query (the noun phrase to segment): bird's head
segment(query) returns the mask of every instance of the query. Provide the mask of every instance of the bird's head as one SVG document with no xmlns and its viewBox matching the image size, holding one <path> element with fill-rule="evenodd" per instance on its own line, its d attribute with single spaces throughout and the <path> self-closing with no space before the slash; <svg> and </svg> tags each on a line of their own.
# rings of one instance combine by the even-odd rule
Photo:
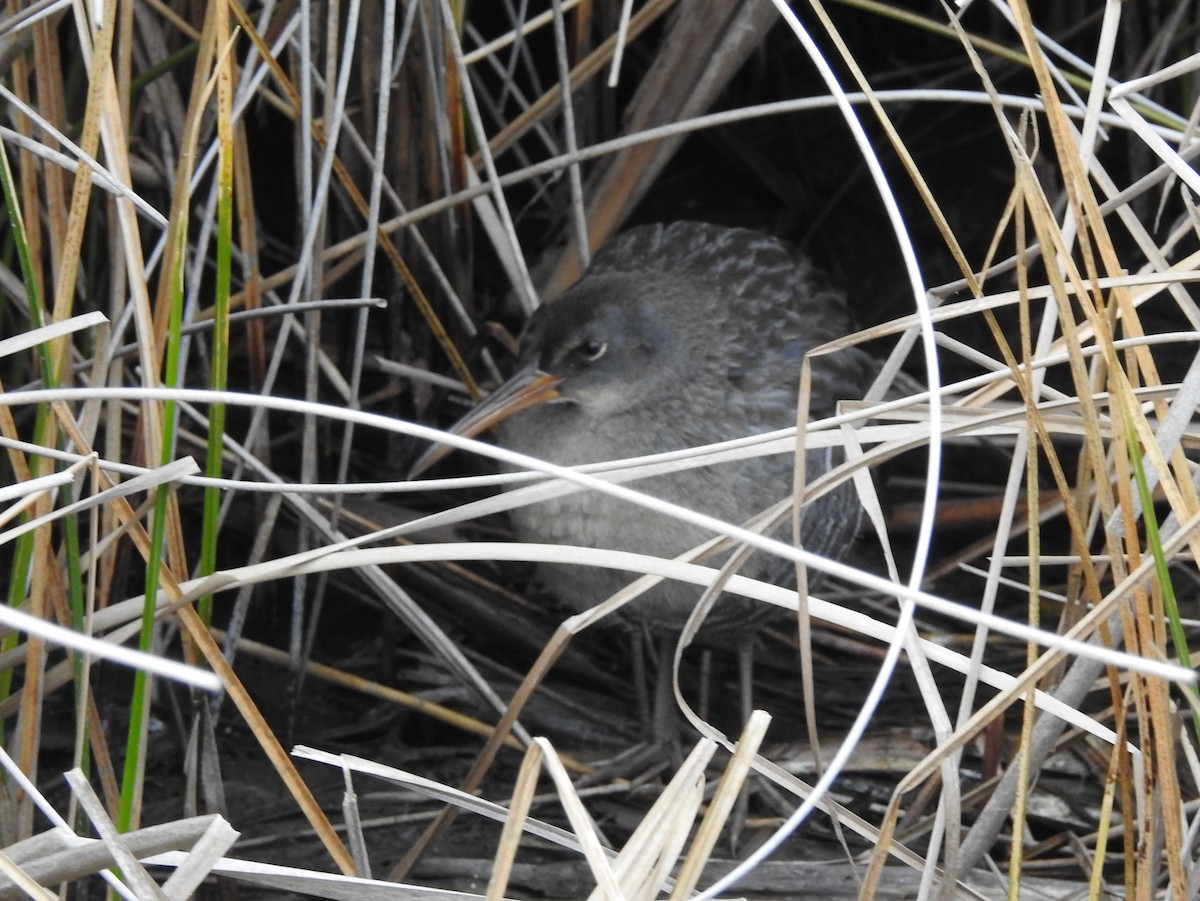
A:
<svg viewBox="0 0 1200 901">
<path fill-rule="evenodd" d="M 697 342 L 688 340 L 700 330 L 695 318 L 704 316 L 687 302 L 693 287 L 677 277 L 640 273 L 618 273 L 590 276 L 558 300 L 538 311 L 522 339 L 523 370 L 531 367 L 558 380 L 553 404 L 573 407 L 575 415 L 600 422 L 683 391 L 701 352 L 694 349 Z"/>
<path fill-rule="evenodd" d="M 657 407 L 686 396 L 689 384 L 702 372 L 712 339 L 714 312 L 691 303 L 705 288 L 682 276 L 651 273 L 608 273 L 589 276 L 560 298 L 538 310 L 521 338 L 521 364 L 512 377 L 451 428 L 452 433 L 471 437 L 514 417 L 504 428 L 545 433 L 556 428 L 580 430 L 605 428 L 633 409 Z M 444 446 L 432 449 L 414 466 L 413 475 L 423 471 L 447 453 Z"/>
</svg>

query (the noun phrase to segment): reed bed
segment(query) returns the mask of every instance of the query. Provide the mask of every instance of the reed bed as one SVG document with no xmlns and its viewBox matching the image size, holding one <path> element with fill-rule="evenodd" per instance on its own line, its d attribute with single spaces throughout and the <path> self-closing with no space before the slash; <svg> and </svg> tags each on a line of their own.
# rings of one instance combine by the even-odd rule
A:
<svg viewBox="0 0 1200 901">
<path fill-rule="evenodd" d="M 5 211 L 0 276 L 0 572 L 7 590 L 0 655 L 0 894 L 114 891 L 144 899 L 217 892 L 345 898 L 826 896 L 1194 898 L 1200 885 L 1200 716 L 1193 661 L 1197 617 L 1197 311 L 1196 32 L 1194 5 L 973 0 L 951 7 L 862 1 L 564 0 L 83 4 L 10 3 L 0 29 L 0 183 Z M 578 278 L 591 253 L 627 223 L 686 217 L 749 225 L 790 238 L 844 286 L 863 329 L 821 352 L 863 345 L 881 360 L 871 394 L 796 432 L 706 449 L 683 461 L 625 461 L 605 479 L 521 459 L 526 471 L 495 475 L 496 448 L 474 441 L 432 478 L 405 479 L 407 465 L 502 374 L 522 321 Z M 563 490 L 636 491 L 638 475 L 750 453 L 795 453 L 800 443 L 846 450 L 827 483 L 853 479 L 868 523 L 855 554 L 834 562 L 725 523 L 711 543 L 748 544 L 828 575 L 811 599 L 703 563 L 521 545 L 507 532 L 504 511 Z M 626 638 L 612 614 L 659 578 L 679 578 L 796 611 L 765 629 L 750 722 L 729 716 L 730 661 L 690 628 L 672 650 L 685 746 L 635 759 L 640 730 Z M 563 559 L 629 569 L 631 588 L 592 611 L 567 617 L 539 595 L 528 564 Z"/>
</svg>

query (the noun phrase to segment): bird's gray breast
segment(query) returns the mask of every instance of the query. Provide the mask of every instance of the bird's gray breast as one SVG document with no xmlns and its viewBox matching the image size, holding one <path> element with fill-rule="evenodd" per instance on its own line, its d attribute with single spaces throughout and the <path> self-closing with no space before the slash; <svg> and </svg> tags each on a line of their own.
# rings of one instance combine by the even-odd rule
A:
<svg viewBox="0 0 1200 901">
<path fill-rule="evenodd" d="M 670 559 L 713 536 L 712 532 L 596 491 L 578 491 L 515 510 L 512 515 L 515 530 L 522 541 L 622 550 Z M 624 484 L 648 495 L 739 525 L 789 494 L 792 488 L 793 458 L 786 453 L 654 476 Z M 603 461 L 678 448 L 646 445 L 625 435 L 624 445 L 604 427 L 549 429 L 540 432 L 527 426 L 515 432 L 522 446 L 508 432 L 501 436 L 506 446 L 565 465 Z M 560 600 L 574 609 L 589 609 L 629 583 L 638 574 L 583 566 L 547 565 L 539 569 L 540 582 Z M 700 587 L 670 581 L 659 586 L 627 607 L 633 619 L 655 627 L 679 627 L 703 591 Z M 812 525 L 806 545 L 819 553 L 830 553 L 835 542 L 848 540 L 856 525 L 843 510 L 845 498 L 836 496 L 818 501 L 806 520 Z M 741 571 L 748 576 L 778 581 L 786 577 L 792 567 L 760 553 Z M 722 601 L 713 619 L 737 622 L 766 608 L 728 599 Z M 809 453 L 810 478 L 828 468 L 828 454 L 823 451 Z"/>
</svg>

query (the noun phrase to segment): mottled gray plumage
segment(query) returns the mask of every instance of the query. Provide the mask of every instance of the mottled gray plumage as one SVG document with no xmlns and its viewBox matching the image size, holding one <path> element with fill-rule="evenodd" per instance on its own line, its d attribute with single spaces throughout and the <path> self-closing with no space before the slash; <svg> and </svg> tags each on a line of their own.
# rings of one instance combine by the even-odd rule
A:
<svg viewBox="0 0 1200 901">
<path fill-rule="evenodd" d="M 498 425 L 499 442 L 505 447 L 568 466 L 680 449 L 794 426 L 800 361 L 811 348 L 852 330 L 845 300 L 808 261 L 796 258 L 781 242 L 758 232 L 690 222 L 638 227 L 619 236 L 598 253 L 583 279 L 561 298 L 537 311 L 522 341 L 524 371 L 540 370 L 562 379 L 555 398 L 512 414 Z M 522 540 L 619 549 L 672 557 L 711 536 L 703 531 L 594 492 L 581 492 L 514 511 L 515 529 Z M 739 524 L 787 495 L 792 489 L 792 459 L 779 455 L 639 480 L 631 487 Z M 805 515 L 804 546 L 820 554 L 838 557 L 853 538 L 860 516 L 849 485 L 811 505 Z M 852 352 L 825 359 L 814 370 L 811 416 L 829 416 L 838 399 L 861 398 L 868 382 L 869 357 Z M 628 573 L 586 567 L 544 566 L 540 575 L 545 586 L 571 608 L 589 608 L 632 580 Z M 679 627 L 700 595 L 696 586 L 667 582 L 625 609 L 636 619 L 656 628 Z M 786 578 L 787 567 L 758 555 L 742 572 L 761 578 Z M 715 610 L 713 621 L 744 619 L 748 608 L 726 598 Z M 831 466 L 832 454 L 813 450 L 807 461 L 810 481 Z"/>
</svg>

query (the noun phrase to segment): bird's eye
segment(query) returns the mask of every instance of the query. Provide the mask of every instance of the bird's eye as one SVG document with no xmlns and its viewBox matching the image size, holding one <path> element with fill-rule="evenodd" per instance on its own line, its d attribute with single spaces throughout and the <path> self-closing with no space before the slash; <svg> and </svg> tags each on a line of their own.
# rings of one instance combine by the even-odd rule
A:
<svg viewBox="0 0 1200 901">
<path fill-rule="evenodd" d="M 589 362 L 593 362 L 601 358 L 607 352 L 607 343 L 601 339 L 595 338 L 586 338 L 578 344 L 576 350 L 580 357 Z"/>
</svg>

